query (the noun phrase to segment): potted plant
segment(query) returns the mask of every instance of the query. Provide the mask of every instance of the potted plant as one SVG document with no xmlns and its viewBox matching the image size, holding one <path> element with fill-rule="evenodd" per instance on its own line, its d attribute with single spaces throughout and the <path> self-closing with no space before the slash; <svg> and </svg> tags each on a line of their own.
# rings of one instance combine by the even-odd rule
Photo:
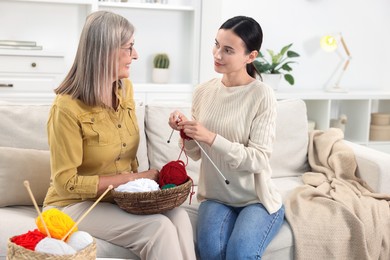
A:
<svg viewBox="0 0 390 260">
<path fill-rule="evenodd" d="M 153 66 L 154 66 L 152 74 L 152 79 L 154 83 L 167 83 L 169 78 L 169 67 L 170 63 L 169 56 L 165 53 L 160 53 L 156 54 L 153 60 Z"/>
<path fill-rule="evenodd" d="M 270 57 L 269 61 L 261 51 L 254 62 L 254 66 L 261 75 L 264 81 L 269 83 L 272 87 L 276 89 L 277 85 L 281 78 L 283 76 L 286 81 L 291 85 L 295 84 L 294 78 L 291 73 L 292 69 L 291 65 L 289 64 L 296 63 L 293 59 L 299 57 L 300 55 L 294 51 L 290 50 L 292 43 L 285 46 L 278 52 L 272 51 L 274 50 L 266 49 Z M 274 76 L 277 78 L 278 82 L 269 82 L 268 76 Z"/>
</svg>

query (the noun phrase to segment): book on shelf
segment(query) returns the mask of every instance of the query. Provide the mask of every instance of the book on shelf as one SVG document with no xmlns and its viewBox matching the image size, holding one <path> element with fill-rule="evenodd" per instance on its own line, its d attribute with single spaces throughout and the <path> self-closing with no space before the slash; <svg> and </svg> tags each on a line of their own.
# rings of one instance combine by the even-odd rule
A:
<svg viewBox="0 0 390 260">
<path fill-rule="evenodd" d="M 0 49 L 18 50 L 41 50 L 43 49 L 42 46 L 12 46 L 0 45 Z"/>
<path fill-rule="evenodd" d="M 36 42 L 32 41 L 25 41 L 9 40 L 0 40 L 0 46 L 25 46 L 32 47 L 36 46 Z"/>
</svg>

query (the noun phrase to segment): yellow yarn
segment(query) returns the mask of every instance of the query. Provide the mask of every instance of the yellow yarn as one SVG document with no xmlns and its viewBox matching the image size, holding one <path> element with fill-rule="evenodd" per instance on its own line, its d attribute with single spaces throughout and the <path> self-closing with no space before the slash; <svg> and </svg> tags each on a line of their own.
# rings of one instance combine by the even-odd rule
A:
<svg viewBox="0 0 390 260">
<path fill-rule="evenodd" d="M 55 208 L 53 208 L 42 212 L 42 216 L 45 223 L 52 238 L 61 239 L 65 236 L 70 229 L 75 225 L 75 223 L 70 216 L 63 212 Z M 36 224 L 39 231 L 46 235 L 48 235 L 42 222 L 39 216 L 36 219 Z M 69 235 L 70 235 L 79 229 L 76 226 Z"/>
</svg>

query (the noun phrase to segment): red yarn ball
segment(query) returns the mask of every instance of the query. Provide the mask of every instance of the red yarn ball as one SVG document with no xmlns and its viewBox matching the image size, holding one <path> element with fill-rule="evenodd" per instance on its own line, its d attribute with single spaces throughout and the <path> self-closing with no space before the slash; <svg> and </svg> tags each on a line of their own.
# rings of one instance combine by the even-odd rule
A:
<svg viewBox="0 0 390 260">
<path fill-rule="evenodd" d="M 175 161 L 172 161 L 163 166 L 161 170 L 160 171 L 159 178 L 158 183 L 159 181 L 159 186 L 162 187 L 167 184 L 171 184 L 180 185 L 184 183 L 188 180 L 188 176 L 185 167 L 186 166 L 183 161 L 179 160 Z"/>
<path fill-rule="evenodd" d="M 31 250 L 33 251 L 35 250 L 35 246 L 43 239 L 46 237 L 46 236 L 37 229 L 33 230 L 35 231 L 29 231 L 26 233 L 12 238 L 11 241 L 12 242 L 18 245 Z"/>
</svg>

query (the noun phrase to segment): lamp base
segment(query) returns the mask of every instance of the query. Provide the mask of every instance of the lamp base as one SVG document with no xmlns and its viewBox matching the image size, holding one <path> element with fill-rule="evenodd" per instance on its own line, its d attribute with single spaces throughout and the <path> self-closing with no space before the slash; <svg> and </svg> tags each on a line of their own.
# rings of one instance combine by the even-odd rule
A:
<svg viewBox="0 0 390 260">
<path fill-rule="evenodd" d="M 346 89 L 342 88 L 338 86 L 332 86 L 334 87 L 329 87 L 324 90 L 327 92 L 331 92 L 342 93 L 346 93 L 349 91 Z"/>
</svg>

